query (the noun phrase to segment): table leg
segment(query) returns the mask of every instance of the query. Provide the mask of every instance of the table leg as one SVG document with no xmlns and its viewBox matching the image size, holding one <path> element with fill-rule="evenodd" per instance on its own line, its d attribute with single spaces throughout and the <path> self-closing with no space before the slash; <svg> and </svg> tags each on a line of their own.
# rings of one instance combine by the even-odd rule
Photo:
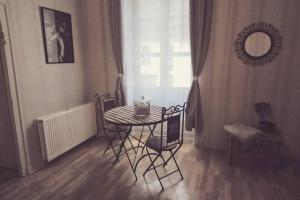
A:
<svg viewBox="0 0 300 200">
<path fill-rule="evenodd" d="M 144 129 L 144 125 L 142 128 L 142 131 L 141 131 L 138 143 L 138 148 L 140 145 L 141 141 Z"/>
<path fill-rule="evenodd" d="M 128 152 L 125 145 L 123 145 L 126 155 L 130 164 L 132 170 L 134 174 L 136 180 L 137 182 L 137 178 L 134 168 L 134 163 L 131 162 Z M 127 139 L 129 135 L 127 135 L 125 141 Z"/>
<path fill-rule="evenodd" d="M 116 164 L 118 162 L 119 158 L 120 155 L 123 147 L 124 147 L 126 140 L 131 132 L 132 130 L 132 126 L 130 126 L 130 128 L 128 130 L 127 132 L 126 130 L 125 137 L 126 138 L 122 139 L 118 153 L 115 160 L 113 164 Z"/>
<path fill-rule="evenodd" d="M 130 128 L 126 133 L 125 138 L 123 139 L 121 144 L 120 147 L 117 158 L 116 159 L 114 163 L 115 164 L 118 160 L 118 158 L 122 150 L 123 147 L 124 149 L 124 150 L 130 164 L 132 170 L 137 181 L 137 177 L 135 173 L 134 167 L 134 163 L 132 163 L 129 156 L 128 151 L 126 147 L 126 144 L 125 143 L 127 139 L 129 140 L 130 133 L 132 129 L 131 125 Z"/>
<path fill-rule="evenodd" d="M 131 160 L 129 156 L 128 151 L 125 145 L 126 140 L 128 139 L 132 130 L 132 129 L 131 125 L 130 128 L 126 133 L 126 135 L 120 146 L 120 147 L 117 158 L 114 163 L 116 163 L 123 148 L 130 164 L 130 166 L 132 170 L 137 182 L 137 177 L 135 172 L 137 168 L 138 163 L 146 156 L 149 155 L 147 154 L 145 155 L 140 158 L 136 161 L 136 154 L 133 162 L 131 162 Z M 150 132 L 149 138 L 150 136 L 151 138 L 151 134 L 152 136 L 157 124 L 154 124 L 152 128 L 149 126 L 148 125 Z M 144 150 L 145 146 L 145 144 L 143 148 L 142 152 Z M 150 153 L 150 154 L 154 154 L 155 153 Z"/>
<path fill-rule="evenodd" d="M 136 161 L 136 158 L 137 154 L 136 154 L 133 162 L 131 162 L 131 160 L 129 156 L 128 152 L 125 145 L 124 146 L 125 152 L 128 159 L 133 172 L 135 176 L 137 182 L 137 177 L 135 171 L 136 173 L 137 166 L 142 159 L 146 156 L 149 154 L 144 155 Z M 151 137 L 151 134 L 152 136 L 157 124 L 154 124 L 152 128 L 149 126 L 148 125 L 150 132 L 149 137 Z M 158 154 L 151 153 L 148 155 L 152 154 L 156 155 Z M 145 144 L 142 151 L 142 153 L 145 147 Z"/>
</svg>

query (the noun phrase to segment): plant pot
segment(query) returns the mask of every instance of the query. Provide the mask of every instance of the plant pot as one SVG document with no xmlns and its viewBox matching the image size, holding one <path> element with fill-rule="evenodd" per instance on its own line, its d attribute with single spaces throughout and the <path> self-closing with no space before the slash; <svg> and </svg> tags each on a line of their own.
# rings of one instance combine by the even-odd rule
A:
<svg viewBox="0 0 300 200">
<path fill-rule="evenodd" d="M 268 121 L 259 121 L 259 125 L 258 128 L 265 133 L 274 133 L 278 132 L 276 130 L 276 124 L 272 122 Z"/>
</svg>

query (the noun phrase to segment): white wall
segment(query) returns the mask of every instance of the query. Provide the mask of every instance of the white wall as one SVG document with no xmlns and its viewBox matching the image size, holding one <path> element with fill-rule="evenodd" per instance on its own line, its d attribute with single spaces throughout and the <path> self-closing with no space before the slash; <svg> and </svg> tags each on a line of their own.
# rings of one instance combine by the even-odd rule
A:
<svg viewBox="0 0 300 200">
<path fill-rule="evenodd" d="M 17 82 L 20 95 L 21 108 L 23 123 L 24 138 L 27 164 L 27 171 L 31 172 L 41 166 L 43 162 L 42 159 L 38 133 L 36 125 L 34 120 L 40 116 L 60 110 L 65 108 L 83 103 L 87 101 L 87 82 L 84 52 L 83 46 L 85 42 L 82 31 L 84 25 L 81 21 L 81 10 L 79 0 L 21 0 L 8 0 L 10 14 L 11 34 L 13 41 L 13 53 L 15 64 L 17 78 Z M 72 15 L 73 40 L 75 59 L 75 63 L 65 64 L 45 64 L 45 60 L 39 6 L 46 7 L 69 13 Z"/>
</svg>

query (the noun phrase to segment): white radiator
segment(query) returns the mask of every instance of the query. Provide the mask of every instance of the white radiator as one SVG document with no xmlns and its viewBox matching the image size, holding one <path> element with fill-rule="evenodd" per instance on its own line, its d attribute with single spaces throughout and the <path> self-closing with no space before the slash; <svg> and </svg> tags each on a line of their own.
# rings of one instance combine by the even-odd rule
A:
<svg viewBox="0 0 300 200">
<path fill-rule="evenodd" d="M 37 119 L 39 132 L 40 136 L 43 158 L 50 161 L 74 147 L 79 144 L 94 136 L 97 132 L 96 122 L 95 103 L 89 103 L 82 105 L 78 106 L 65 110 L 54 113 L 41 117 Z"/>
</svg>

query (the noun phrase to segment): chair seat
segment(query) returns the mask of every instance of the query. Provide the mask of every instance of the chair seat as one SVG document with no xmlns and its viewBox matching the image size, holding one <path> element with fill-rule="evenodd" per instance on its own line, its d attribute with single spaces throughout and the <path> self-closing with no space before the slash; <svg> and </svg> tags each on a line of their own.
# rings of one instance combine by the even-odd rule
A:
<svg viewBox="0 0 300 200">
<path fill-rule="evenodd" d="M 174 149 L 177 145 L 177 143 L 175 144 L 170 145 L 170 143 L 167 147 L 167 138 L 165 137 L 164 136 L 161 141 L 161 137 L 161 136 L 151 136 L 146 142 L 146 146 L 154 150 L 158 151 L 163 150 L 161 151 L 168 151 Z M 161 148 L 161 142 L 162 140 L 162 150 Z"/>
</svg>

